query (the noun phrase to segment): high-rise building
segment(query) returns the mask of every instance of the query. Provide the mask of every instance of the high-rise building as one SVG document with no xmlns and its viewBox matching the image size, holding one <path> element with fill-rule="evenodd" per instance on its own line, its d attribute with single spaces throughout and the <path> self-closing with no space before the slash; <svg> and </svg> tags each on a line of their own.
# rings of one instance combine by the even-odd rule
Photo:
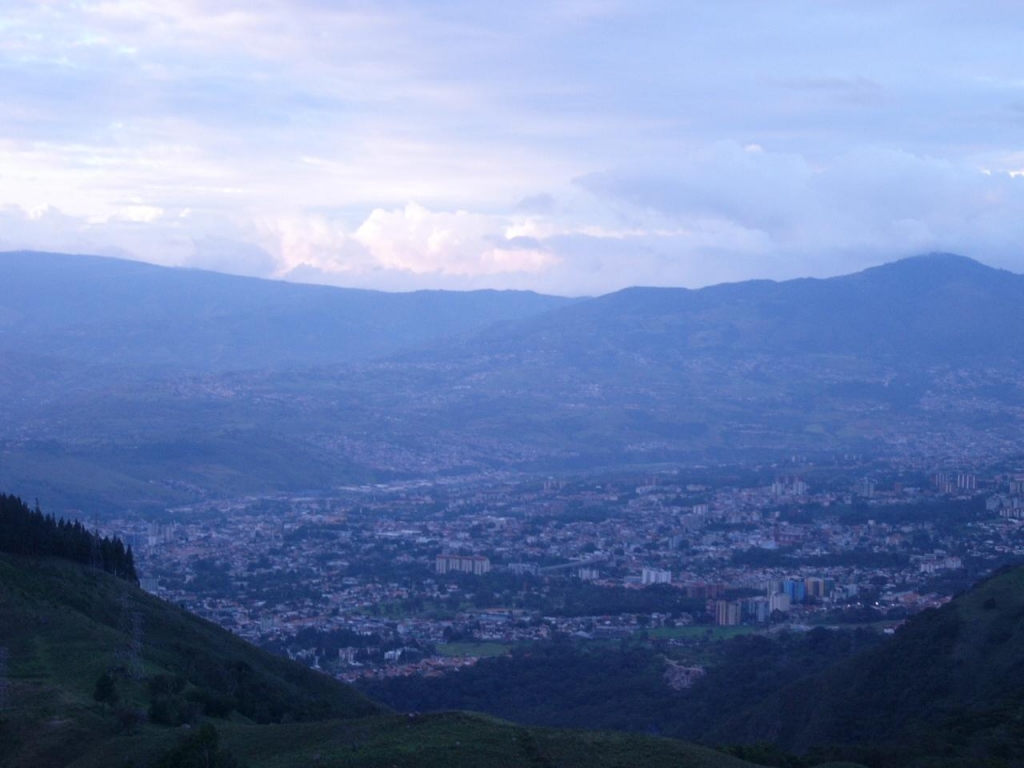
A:
<svg viewBox="0 0 1024 768">
<path fill-rule="evenodd" d="M 672 577 L 671 571 L 645 567 L 641 571 L 641 583 L 645 585 L 667 583 L 671 583 Z"/>
<path fill-rule="evenodd" d="M 803 580 L 788 579 L 783 582 L 784 593 L 789 596 L 791 603 L 803 603 L 806 599 L 806 587 Z"/>
<path fill-rule="evenodd" d="M 779 611 L 787 614 L 790 610 L 791 602 L 789 595 L 783 592 L 779 593 L 773 594 L 769 596 L 769 604 L 770 612 Z"/>
<path fill-rule="evenodd" d="M 439 574 L 445 574 L 451 572 L 460 572 L 481 575 L 489 572 L 491 568 L 489 558 L 481 556 L 469 556 L 440 554 L 435 559 L 435 571 Z"/>
<path fill-rule="evenodd" d="M 720 600 L 715 602 L 715 608 L 716 624 L 719 626 L 735 626 L 741 624 L 741 603 L 734 601 L 728 601 Z"/>
</svg>

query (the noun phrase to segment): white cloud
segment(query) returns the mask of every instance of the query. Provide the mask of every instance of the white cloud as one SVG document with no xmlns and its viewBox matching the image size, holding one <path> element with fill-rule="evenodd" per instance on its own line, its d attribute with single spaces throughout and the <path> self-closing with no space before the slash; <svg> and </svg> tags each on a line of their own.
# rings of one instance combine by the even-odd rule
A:
<svg viewBox="0 0 1024 768">
<path fill-rule="evenodd" d="M 495 240 L 496 234 L 509 226 L 505 218 L 458 211 L 453 213 L 432 212 L 416 204 L 410 204 L 401 210 L 374 210 L 352 236 L 370 252 L 382 268 L 408 271 L 416 274 L 433 273 L 464 275 L 541 271 L 555 262 L 551 255 L 535 249 L 516 249 Z"/>
<path fill-rule="evenodd" d="M 117 217 L 127 221 L 142 223 L 151 223 L 161 218 L 164 214 L 163 209 L 155 206 L 137 204 L 121 208 L 117 213 Z"/>
<path fill-rule="evenodd" d="M 530 213 L 511 202 L 506 212 L 443 210 L 412 202 L 399 207 L 311 215 L 303 211 L 234 218 L 229 227 L 217 212 L 181 210 L 169 214 L 157 207 L 135 202 L 98 218 L 74 217 L 52 208 L 7 208 L 0 218 L 0 239 L 8 245 L 115 254 L 133 253 L 159 263 L 198 266 L 237 273 L 390 289 L 418 287 L 516 287 L 571 294 L 603 293 L 632 284 L 697 286 L 726 280 L 839 274 L 904 255 L 933 250 L 957 251 L 1012 270 L 1023 268 L 1019 243 L 1024 241 L 1024 177 L 887 149 L 863 148 L 813 164 L 801 156 L 722 142 L 691 150 L 656 170 L 613 170 L 580 178 L 576 187 L 544 197 L 544 212 Z"/>
<path fill-rule="evenodd" d="M 375 209 L 356 225 L 348 226 L 341 220 L 328 217 L 295 215 L 266 219 L 257 224 L 257 235 L 267 250 L 277 256 L 280 274 L 290 274 L 303 269 L 312 269 L 323 274 L 360 276 L 374 273 L 424 276 L 473 278 L 483 276 L 542 272 L 558 261 L 555 256 L 539 247 L 524 247 L 520 233 L 525 219 L 456 211 L 432 211 L 414 202 L 399 209 Z"/>
<path fill-rule="evenodd" d="M 594 0 L 524 1 L 515 5 L 307 0 L 85 0 L 76 4 L 9 0 L 0 9 L 0 74 L 5 88 L 0 120 L 0 242 L 15 246 L 126 254 L 156 262 L 378 287 L 526 287 L 573 293 L 604 291 L 635 283 L 696 285 L 715 280 L 836 273 L 928 248 L 954 250 L 1022 270 L 1022 186 L 1024 120 L 1016 55 L 1024 8 L 1002 3 L 965 8 L 951 0 L 863 5 L 796 0 L 789 4 Z"/>
</svg>

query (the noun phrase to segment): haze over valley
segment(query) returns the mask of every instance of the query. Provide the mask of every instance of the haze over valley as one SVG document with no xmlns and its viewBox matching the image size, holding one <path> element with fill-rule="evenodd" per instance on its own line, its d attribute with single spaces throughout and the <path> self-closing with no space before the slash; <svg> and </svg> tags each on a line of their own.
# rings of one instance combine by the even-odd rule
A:
<svg viewBox="0 0 1024 768">
<path fill-rule="evenodd" d="M 389 294 L 277 283 L 89 257 L 11 252 L 0 256 L 0 277 L 9 290 L 1 301 L 3 481 L 16 488 L 29 483 L 46 503 L 99 510 L 163 505 L 243 493 L 320 489 L 367 482 L 504 472 L 542 472 L 680 463 L 771 462 L 797 453 L 824 462 L 849 453 L 883 456 L 917 465 L 1018 452 L 1023 392 L 1019 385 L 1022 338 L 1016 309 L 1024 298 L 1024 278 L 956 255 L 920 256 L 831 280 L 757 281 L 692 290 L 635 288 L 591 299 L 567 299 L 520 292 Z"/>
<path fill-rule="evenodd" d="M 0 768 L 1024 768 L 1024 54 L 1024 4 L 1000 0 L 867 3 L 807 0 L 521 0 L 517 3 L 331 0 L 3 0 L 0 16 Z"/>
</svg>

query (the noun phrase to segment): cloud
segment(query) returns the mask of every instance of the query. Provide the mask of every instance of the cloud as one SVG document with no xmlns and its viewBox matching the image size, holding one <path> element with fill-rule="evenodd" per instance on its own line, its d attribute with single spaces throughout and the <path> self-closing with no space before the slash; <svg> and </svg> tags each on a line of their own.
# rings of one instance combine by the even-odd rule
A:
<svg viewBox="0 0 1024 768">
<path fill-rule="evenodd" d="M 0 239 L 9 246 L 138 255 L 159 263 L 195 266 L 242 274 L 387 289 L 511 287 L 577 295 L 602 293 L 634 284 L 697 286 L 729 280 L 840 274 L 905 255 L 934 250 L 957 251 L 1012 270 L 1023 267 L 1019 245 L 1024 239 L 1024 177 L 885 148 L 861 148 L 814 163 L 801 155 L 718 141 L 680 155 L 656 168 L 623 168 L 585 175 L 556 196 L 546 195 L 539 206 L 508 205 L 508 213 L 437 209 L 413 202 L 400 207 L 312 214 L 301 212 L 236 219 L 229 228 L 215 215 L 186 212 L 175 216 L 145 205 L 126 205 L 103 217 L 73 217 L 52 208 L 6 208 L 0 215 Z"/>
<path fill-rule="evenodd" d="M 549 268 L 557 259 L 537 241 L 524 239 L 515 228 L 516 220 L 500 216 L 470 213 L 466 211 L 432 211 L 414 202 L 399 209 L 374 209 L 356 226 L 347 228 L 343 221 L 325 216 L 293 216 L 273 219 L 260 223 L 260 235 L 268 250 L 277 254 L 282 273 L 294 276 L 298 270 L 313 269 L 321 273 L 359 276 L 371 273 L 401 273 L 420 276 L 480 277 L 516 273 L 537 273 Z"/>
<path fill-rule="evenodd" d="M 255 244 L 216 236 L 204 236 L 194 241 L 192 254 L 184 258 L 180 265 L 194 267 L 231 274 L 255 277 L 272 277 L 277 273 L 279 266 L 275 258 L 264 249 Z"/>
<path fill-rule="evenodd" d="M 1024 181 L 1005 172 L 986 173 L 973 164 L 957 163 L 885 148 L 860 147 L 817 165 L 794 153 L 752 152 L 727 141 L 674 160 L 672 166 L 646 173 L 629 170 L 604 172 L 580 178 L 577 184 L 619 211 L 619 215 L 642 222 L 670 222 L 688 231 L 688 237 L 672 239 L 685 263 L 686 252 L 701 253 L 710 248 L 744 265 L 741 276 L 773 275 L 785 278 L 802 274 L 836 274 L 896 257 L 931 250 L 954 250 L 1003 265 L 1023 266 L 1019 244 L 1024 234 Z M 736 271 L 726 267 L 713 276 L 704 270 L 701 282 Z"/>
<path fill-rule="evenodd" d="M 516 210 L 526 213 L 541 214 L 549 214 L 553 212 L 555 207 L 555 199 L 549 194 L 543 193 L 523 197 L 515 206 Z"/>
<path fill-rule="evenodd" d="M 697 285 L 718 280 L 837 273 L 924 249 L 958 250 L 1020 271 L 1022 200 L 1024 161 L 1020 147 L 1022 88 L 1015 62 L 1024 7 L 1002 2 L 966 9 L 956 2 L 847 4 L 796 0 L 789 4 L 594 0 L 524 1 L 513 5 L 399 0 L 388 4 L 318 0 L 83 0 L 74 4 L 11 0 L 0 8 L 0 76 L 5 86 L 0 122 L 0 241 L 9 246 L 119 254 L 161 263 L 373 287 L 526 287 L 568 293 L 596 293 L 638 283 Z"/>
</svg>

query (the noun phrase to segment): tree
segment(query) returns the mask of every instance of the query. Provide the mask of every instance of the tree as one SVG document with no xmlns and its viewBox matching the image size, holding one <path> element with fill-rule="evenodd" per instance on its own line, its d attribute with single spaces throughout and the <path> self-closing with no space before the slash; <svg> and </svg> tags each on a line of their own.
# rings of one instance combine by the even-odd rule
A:
<svg viewBox="0 0 1024 768">
<path fill-rule="evenodd" d="M 212 724 L 206 723 L 183 739 L 176 748 L 164 756 L 157 764 L 158 768 L 237 768 L 238 762 L 230 752 L 219 748 L 219 734 Z"/>
<path fill-rule="evenodd" d="M 119 702 L 119 696 L 114 679 L 109 673 L 105 672 L 96 680 L 93 696 L 95 701 L 113 708 Z"/>
</svg>

